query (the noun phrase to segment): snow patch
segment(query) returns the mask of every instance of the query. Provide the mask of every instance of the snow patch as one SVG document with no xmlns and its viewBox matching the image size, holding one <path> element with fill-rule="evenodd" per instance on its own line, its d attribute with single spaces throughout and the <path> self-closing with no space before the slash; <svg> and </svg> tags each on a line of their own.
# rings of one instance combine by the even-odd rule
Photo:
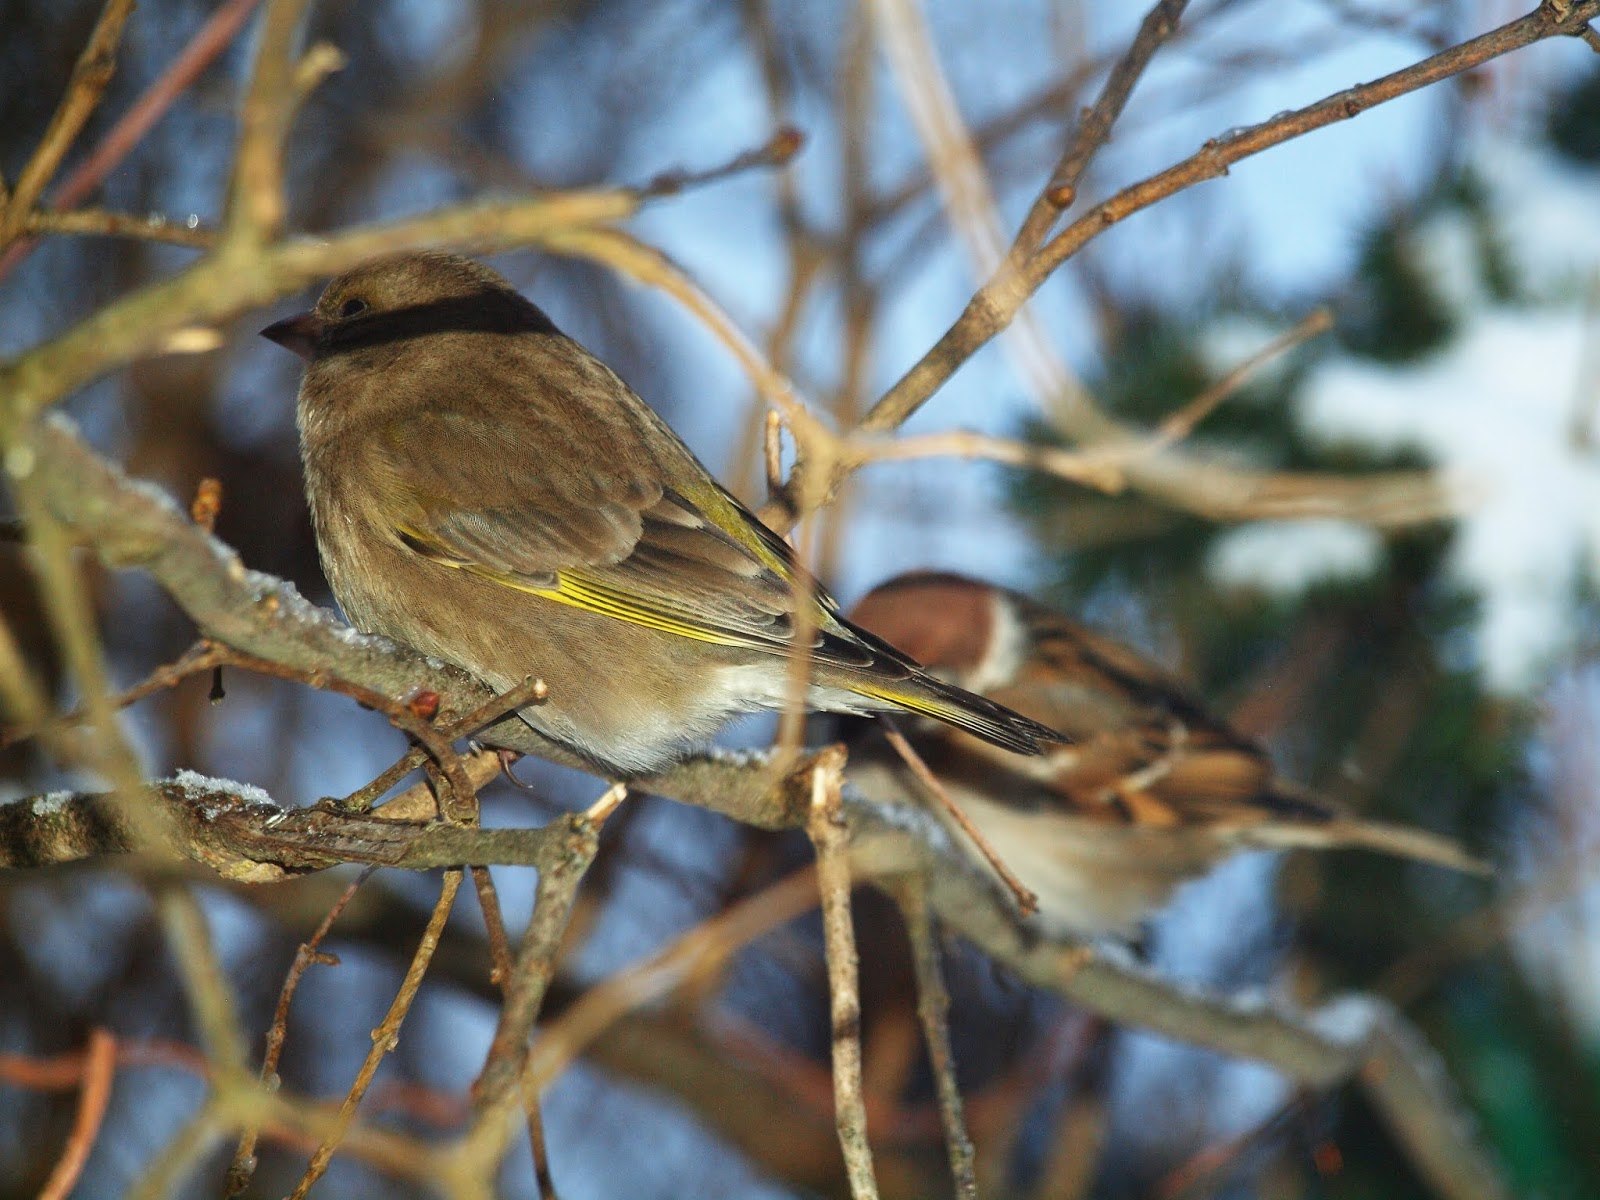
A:
<svg viewBox="0 0 1600 1200">
<path fill-rule="evenodd" d="M 1596 218 L 1600 171 L 1561 160 L 1542 148 L 1504 138 L 1485 141 L 1473 156 L 1472 165 L 1487 188 L 1489 209 L 1496 233 L 1523 283 L 1549 295 L 1589 287 L 1600 267 L 1600 219 Z"/>
<path fill-rule="evenodd" d="M 1334 519 L 1297 521 L 1258 521 L 1232 529 L 1215 540 L 1208 556 L 1206 571 L 1219 585 L 1240 590 L 1259 591 L 1281 598 L 1292 598 L 1323 582 L 1363 579 L 1374 572 L 1381 561 L 1382 539 L 1371 527 Z"/>
<path fill-rule="evenodd" d="M 1472 219 L 1457 208 L 1439 212 L 1426 219 L 1406 241 L 1430 290 L 1434 292 L 1454 310 L 1458 311 L 1480 303 L 1485 295 L 1480 237 Z"/>
<path fill-rule="evenodd" d="M 60 812 L 73 800 L 75 793 L 69 790 L 50 792 L 34 798 L 31 804 L 31 812 L 37 817 L 46 817 Z"/>
<path fill-rule="evenodd" d="M 1595 409 L 1584 406 L 1582 368 L 1592 331 L 1580 310 L 1493 310 L 1476 313 L 1446 348 L 1423 362 L 1394 365 L 1346 359 L 1331 360 L 1311 373 L 1299 402 L 1298 417 L 1311 436 L 1329 444 L 1418 451 L 1462 480 L 1469 497 L 1448 562 L 1451 574 L 1483 599 L 1479 653 L 1485 681 L 1502 694 L 1524 691 L 1538 681 L 1545 666 L 1573 644 L 1576 588 L 1585 574 L 1600 574 L 1600 453 L 1595 449 Z"/>
<path fill-rule="evenodd" d="M 237 795 L 247 805 L 256 806 L 277 807 L 267 792 L 255 785 L 228 779 L 210 777 L 188 769 L 179 769 L 170 783 L 195 801 L 204 801 L 220 792 Z"/>
</svg>

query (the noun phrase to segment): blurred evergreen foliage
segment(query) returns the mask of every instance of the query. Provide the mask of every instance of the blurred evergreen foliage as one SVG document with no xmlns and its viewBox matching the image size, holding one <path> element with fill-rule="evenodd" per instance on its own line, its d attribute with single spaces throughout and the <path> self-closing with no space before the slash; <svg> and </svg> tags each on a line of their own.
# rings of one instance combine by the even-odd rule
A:
<svg viewBox="0 0 1600 1200">
<path fill-rule="evenodd" d="M 1380 567 L 1364 580 L 1313 585 L 1295 600 L 1225 593 L 1206 573 L 1207 558 L 1229 529 L 1133 495 L 1107 499 L 1043 475 L 1013 476 L 1010 498 L 1051 558 L 1047 598 L 1163 652 L 1224 709 L 1249 697 L 1306 646 L 1308 633 L 1333 640 L 1334 652 L 1303 656 L 1308 672 L 1270 734 L 1290 771 L 1367 814 L 1450 832 L 1492 861 L 1504 858 L 1509 828 L 1538 803 L 1528 768 L 1534 712 L 1486 692 L 1467 651 L 1477 601 L 1443 572 L 1452 534 L 1446 525 L 1387 535 Z M 1464 318 L 1413 236 L 1425 221 L 1442 213 L 1465 221 L 1475 262 L 1467 264 L 1484 304 L 1515 305 L 1531 300 L 1504 253 L 1484 187 L 1460 168 L 1363 235 L 1359 264 L 1336 303 L 1338 331 L 1229 399 L 1198 431 L 1194 444 L 1266 468 L 1352 471 L 1422 465 L 1420 459 L 1327 448 L 1296 425 L 1296 402 L 1311 366 L 1329 356 L 1351 356 L 1377 363 L 1413 364 L 1450 343 Z M 1448 972 L 1409 1009 L 1468 1092 L 1520 1195 L 1576 1200 L 1600 1195 L 1600 1050 L 1556 1012 L 1502 945 L 1489 957 Z M 1321 994 L 1374 986 L 1388 965 L 1443 936 L 1453 923 L 1494 899 L 1490 888 L 1377 856 L 1342 853 L 1298 858 L 1286 865 L 1281 890 L 1295 922 L 1296 972 Z M 1208 309 L 1176 311 L 1133 302 L 1103 315 L 1105 356 L 1085 382 L 1107 411 L 1150 427 L 1210 386 L 1230 364 L 1209 364 L 1203 338 L 1222 321 L 1244 320 L 1270 330 L 1300 315 L 1237 295 Z M 1346 1106 L 1332 1135 L 1342 1151 L 1341 1171 L 1297 1195 L 1402 1200 L 1431 1194 L 1389 1144 L 1382 1126 L 1357 1103 Z M 1569 158 L 1600 162 L 1600 76 L 1597 70 L 1559 97 L 1547 120 L 1550 147 Z M 1062 444 L 1046 420 L 1023 431 L 1033 441 Z"/>
</svg>

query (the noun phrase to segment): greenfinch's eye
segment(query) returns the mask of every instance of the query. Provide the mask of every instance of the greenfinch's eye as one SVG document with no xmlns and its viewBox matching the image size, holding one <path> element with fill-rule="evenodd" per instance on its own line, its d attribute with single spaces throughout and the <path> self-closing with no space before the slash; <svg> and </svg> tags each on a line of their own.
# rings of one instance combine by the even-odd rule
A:
<svg viewBox="0 0 1600 1200">
<path fill-rule="evenodd" d="M 350 318 L 365 312 L 369 306 L 365 301 L 358 298 L 352 298 L 345 301 L 339 309 L 339 318 Z"/>
</svg>

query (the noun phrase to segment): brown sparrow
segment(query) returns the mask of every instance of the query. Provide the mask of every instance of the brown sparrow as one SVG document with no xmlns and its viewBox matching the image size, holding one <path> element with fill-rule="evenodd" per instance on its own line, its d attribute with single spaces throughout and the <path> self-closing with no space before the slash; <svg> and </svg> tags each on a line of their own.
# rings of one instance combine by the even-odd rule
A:
<svg viewBox="0 0 1600 1200">
<path fill-rule="evenodd" d="M 1041 921 L 1052 930 L 1083 935 L 1133 935 L 1139 922 L 1164 903 L 1176 887 L 1239 849 L 1359 846 L 1462 870 L 1484 870 L 1453 841 L 1421 830 L 1359 819 L 1277 776 L 1264 749 L 1209 711 L 1185 684 L 1132 650 L 1016 592 L 952 574 L 914 573 L 887 582 L 859 601 L 850 618 L 956 684 L 1063 732 L 1070 740 L 1033 759 L 1011 754 L 954 729 L 917 728 L 910 741 L 944 787 L 1023 884 L 1038 894 Z M 850 780 L 868 797 L 922 798 L 924 789 L 892 748 L 874 733 L 851 751 Z"/>
</svg>

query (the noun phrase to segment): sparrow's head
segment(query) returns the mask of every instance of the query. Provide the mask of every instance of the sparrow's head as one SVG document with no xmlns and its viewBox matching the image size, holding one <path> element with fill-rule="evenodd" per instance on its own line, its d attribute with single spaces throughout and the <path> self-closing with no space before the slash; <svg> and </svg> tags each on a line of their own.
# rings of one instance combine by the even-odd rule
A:
<svg viewBox="0 0 1600 1200">
<path fill-rule="evenodd" d="M 897 577 L 867 593 L 850 613 L 851 620 L 892 644 L 938 675 L 972 688 L 969 681 L 992 653 L 1006 593 L 995 586 L 955 574 L 918 571 Z"/>
</svg>

